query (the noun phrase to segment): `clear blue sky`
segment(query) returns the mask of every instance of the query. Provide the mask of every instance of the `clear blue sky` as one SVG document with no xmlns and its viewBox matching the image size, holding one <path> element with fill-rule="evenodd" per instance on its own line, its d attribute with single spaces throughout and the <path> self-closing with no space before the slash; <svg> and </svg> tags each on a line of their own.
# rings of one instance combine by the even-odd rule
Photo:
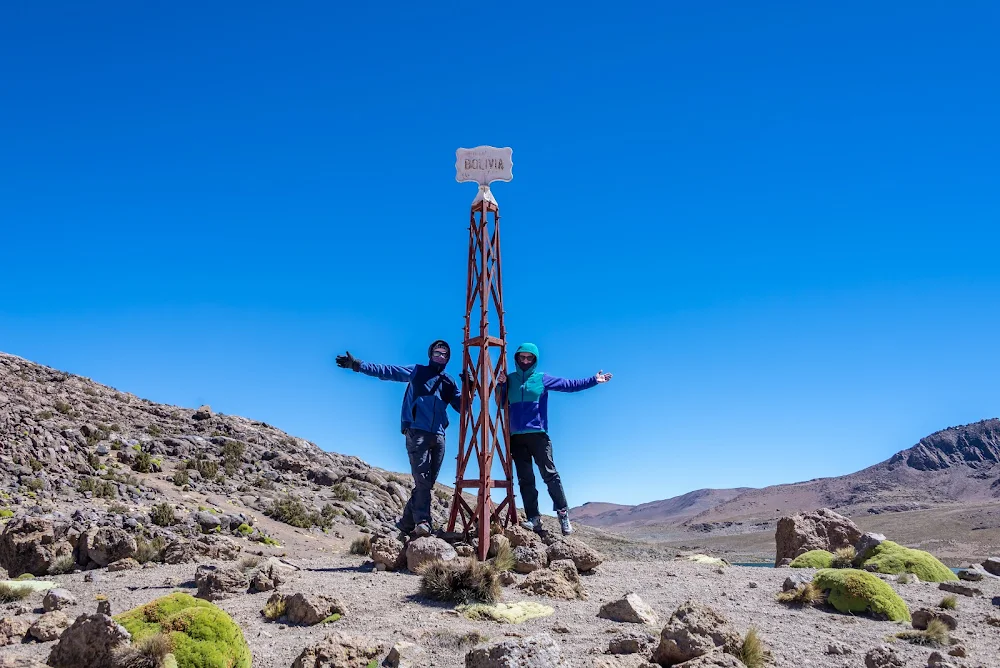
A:
<svg viewBox="0 0 1000 668">
<path fill-rule="evenodd" d="M 846 473 L 884 459 L 938 428 L 1000 415 L 1000 128 L 998 9 L 996 3 L 700 3 L 243 3 L 18 3 L 0 6 L 0 349 L 156 400 L 246 415 L 391 470 L 407 468 L 397 414 L 403 387 L 335 369 L 332 356 L 346 348 L 368 361 L 420 362 L 434 337 L 459 346 L 465 284 L 467 208 L 476 188 L 454 182 L 454 149 L 485 144 L 514 147 L 514 181 L 494 188 L 502 207 L 505 287 L 511 342 L 535 341 L 545 370 L 572 378 L 613 370 L 611 384 L 551 400 L 551 434 L 571 505 L 595 499 L 635 504 L 704 487 L 757 486 Z M 458 438 L 455 419 L 441 481 L 451 481 Z"/>
</svg>

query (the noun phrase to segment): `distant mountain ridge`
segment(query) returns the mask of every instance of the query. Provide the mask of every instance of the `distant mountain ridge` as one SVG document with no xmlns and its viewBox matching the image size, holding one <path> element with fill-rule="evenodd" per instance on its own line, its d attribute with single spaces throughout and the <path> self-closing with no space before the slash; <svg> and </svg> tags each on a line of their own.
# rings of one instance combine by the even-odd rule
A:
<svg viewBox="0 0 1000 668">
<path fill-rule="evenodd" d="M 698 490 L 672 498 L 634 506 L 621 506 L 614 504 L 587 504 L 571 511 L 580 523 L 606 528 L 621 529 L 653 526 L 698 528 L 748 522 L 766 522 L 788 514 L 827 506 L 846 514 L 875 514 L 928 508 L 940 504 L 1000 500 L 1000 419 L 993 418 L 970 424 L 946 428 L 923 438 L 915 445 L 880 463 L 848 475 L 754 489 Z M 606 505 L 599 513 L 592 510 Z"/>
</svg>

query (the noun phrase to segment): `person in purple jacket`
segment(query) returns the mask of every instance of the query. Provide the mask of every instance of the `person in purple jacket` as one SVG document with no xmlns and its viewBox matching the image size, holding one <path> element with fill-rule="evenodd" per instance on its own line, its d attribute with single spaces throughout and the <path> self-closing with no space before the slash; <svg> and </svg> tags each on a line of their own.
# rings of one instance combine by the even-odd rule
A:
<svg viewBox="0 0 1000 668">
<path fill-rule="evenodd" d="M 534 344 L 526 343 L 519 346 L 515 354 L 516 369 L 508 378 L 499 377 L 498 402 L 509 402 L 511 435 L 510 439 L 511 457 L 514 463 L 527 519 L 521 526 L 537 532 L 542 528 L 532 461 L 537 465 L 557 513 L 563 535 L 573 533 L 568 514 L 568 504 L 560 477 L 554 465 L 552 444 L 548 434 L 547 404 L 549 391 L 575 392 L 591 388 L 611 380 L 612 374 L 601 371 L 589 378 L 577 380 L 564 379 L 537 371 L 538 349 Z"/>
</svg>

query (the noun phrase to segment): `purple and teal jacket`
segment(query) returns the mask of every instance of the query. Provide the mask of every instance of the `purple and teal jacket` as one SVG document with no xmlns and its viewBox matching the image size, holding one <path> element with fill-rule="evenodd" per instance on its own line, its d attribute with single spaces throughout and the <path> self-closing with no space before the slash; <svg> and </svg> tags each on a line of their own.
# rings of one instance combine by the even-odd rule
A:
<svg viewBox="0 0 1000 668">
<path fill-rule="evenodd" d="M 547 432 L 548 426 L 547 407 L 549 391 L 576 392 L 594 387 L 598 384 L 595 376 L 584 379 L 574 380 L 557 377 L 537 370 L 539 356 L 537 345 L 526 343 L 520 346 L 515 353 L 532 353 L 537 361 L 532 367 L 523 371 L 518 369 L 508 375 L 507 383 L 501 384 L 498 388 L 498 402 L 509 401 L 511 434 L 517 434 Z"/>
</svg>

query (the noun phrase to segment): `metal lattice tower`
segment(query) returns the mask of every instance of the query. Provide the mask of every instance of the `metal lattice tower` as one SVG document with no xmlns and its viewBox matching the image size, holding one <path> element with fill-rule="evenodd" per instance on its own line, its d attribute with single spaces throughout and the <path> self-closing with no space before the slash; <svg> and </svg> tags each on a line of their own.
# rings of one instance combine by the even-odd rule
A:
<svg viewBox="0 0 1000 668">
<path fill-rule="evenodd" d="M 499 207 L 488 186 L 482 184 L 470 210 L 468 271 L 463 353 L 464 376 L 474 380 L 463 394 L 461 406 L 459 448 L 455 488 L 448 525 L 448 532 L 454 532 L 460 519 L 462 533 L 478 539 L 478 558 L 485 560 L 489 547 L 492 523 L 509 526 L 517 520 L 509 444 L 508 407 L 497 403 L 497 373 L 507 373 L 506 340 L 501 273 Z M 492 479 L 494 457 L 499 459 L 503 478 Z M 474 457 L 478 467 L 478 477 L 467 477 L 468 466 Z M 504 499 L 498 503 L 491 497 L 494 489 L 504 490 Z M 463 492 L 477 494 L 474 508 L 463 496 Z M 491 316 L 495 317 L 496 336 L 491 335 Z M 478 329 L 473 331 L 474 320 L 478 320 Z"/>
</svg>

